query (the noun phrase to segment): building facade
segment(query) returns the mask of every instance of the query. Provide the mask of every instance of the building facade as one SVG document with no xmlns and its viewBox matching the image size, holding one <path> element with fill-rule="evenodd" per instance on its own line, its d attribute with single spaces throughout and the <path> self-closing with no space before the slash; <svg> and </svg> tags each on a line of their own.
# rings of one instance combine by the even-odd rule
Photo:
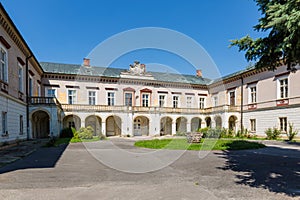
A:
<svg viewBox="0 0 300 200">
<path fill-rule="evenodd" d="M 90 66 L 89 59 L 84 59 L 83 65 L 38 62 L 19 32 L 1 5 L 0 20 L 1 24 L 0 28 L 1 72 L 0 80 L 1 88 L 0 94 L 1 130 L 0 142 L 11 141 L 18 139 L 42 138 L 52 136 L 58 136 L 63 128 L 74 127 L 78 129 L 82 127 L 93 126 L 95 136 L 100 133 L 107 136 L 173 135 L 177 133 L 192 132 L 204 127 L 225 128 L 235 131 L 246 129 L 253 134 L 262 136 L 267 128 L 277 127 L 283 132 L 288 131 L 288 124 L 292 123 L 296 129 L 300 129 L 300 86 L 298 82 L 300 78 L 299 65 L 294 73 L 286 70 L 286 66 L 279 67 L 276 71 L 258 70 L 250 68 L 215 80 L 204 78 L 200 70 L 196 71 L 195 75 L 185 75 L 147 71 L 145 65 L 135 62 L 126 69 L 107 68 Z"/>
</svg>

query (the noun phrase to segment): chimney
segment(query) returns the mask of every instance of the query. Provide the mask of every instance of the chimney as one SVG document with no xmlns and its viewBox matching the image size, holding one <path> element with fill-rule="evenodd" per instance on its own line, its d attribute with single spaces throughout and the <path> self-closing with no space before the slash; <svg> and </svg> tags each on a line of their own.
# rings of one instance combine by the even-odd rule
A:
<svg viewBox="0 0 300 200">
<path fill-rule="evenodd" d="M 84 58 L 83 61 L 83 66 L 89 67 L 90 65 L 90 59 L 86 58 Z"/>
<path fill-rule="evenodd" d="M 196 76 L 198 77 L 202 77 L 202 70 L 198 69 L 196 71 Z"/>
</svg>

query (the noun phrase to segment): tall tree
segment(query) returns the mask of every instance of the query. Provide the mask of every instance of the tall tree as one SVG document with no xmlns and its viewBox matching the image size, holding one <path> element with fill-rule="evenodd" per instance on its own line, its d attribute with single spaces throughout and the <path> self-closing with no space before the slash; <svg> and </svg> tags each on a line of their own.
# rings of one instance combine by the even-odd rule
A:
<svg viewBox="0 0 300 200">
<path fill-rule="evenodd" d="M 255 0 L 260 12 L 261 10 L 262 17 L 259 19 L 259 23 L 253 29 L 259 32 L 265 32 L 269 34 L 263 38 L 252 39 L 250 36 L 246 36 L 240 39 L 232 40 L 231 42 L 231 46 L 237 46 L 240 51 L 245 51 L 245 58 L 249 61 L 256 61 L 255 68 L 267 68 L 270 70 L 275 70 L 278 66 L 285 65 L 287 66 L 287 70 L 295 70 L 295 66 L 300 63 L 300 0 Z"/>
</svg>

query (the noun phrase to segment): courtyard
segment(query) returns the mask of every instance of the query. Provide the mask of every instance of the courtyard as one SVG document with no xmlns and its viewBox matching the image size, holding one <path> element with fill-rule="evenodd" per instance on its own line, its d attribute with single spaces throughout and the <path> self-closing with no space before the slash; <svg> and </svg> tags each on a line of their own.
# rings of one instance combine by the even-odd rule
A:
<svg viewBox="0 0 300 200">
<path fill-rule="evenodd" d="M 300 147 L 298 143 L 293 144 L 277 141 L 265 141 L 267 147 L 263 149 L 231 151 L 204 151 L 204 153 L 197 151 L 167 150 L 157 150 L 134 147 L 135 138 L 122 138 L 116 137 L 108 140 L 86 143 L 74 143 L 48 148 L 40 148 L 30 155 L 13 163 L 0 168 L 0 199 L 7 199 L 273 199 L 298 199 L 300 194 L 300 162 Z"/>
</svg>

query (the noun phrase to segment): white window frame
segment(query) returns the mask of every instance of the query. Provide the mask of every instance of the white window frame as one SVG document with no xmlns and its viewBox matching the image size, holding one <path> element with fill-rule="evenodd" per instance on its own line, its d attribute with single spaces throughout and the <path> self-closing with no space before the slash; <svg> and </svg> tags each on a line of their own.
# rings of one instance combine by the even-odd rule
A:
<svg viewBox="0 0 300 200">
<path fill-rule="evenodd" d="M 286 133 L 288 129 L 288 122 L 287 117 L 279 117 L 279 127 L 280 131 Z M 283 120 L 285 121 L 282 121 Z"/>
<path fill-rule="evenodd" d="M 255 119 L 250 119 L 250 131 L 254 133 L 256 132 L 257 128 L 257 120 Z"/>
<path fill-rule="evenodd" d="M 289 92 L 290 88 L 290 83 L 289 76 L 287 75 L 285 76 L 281 76 L 277 78 L 277 99 L 285 99 L 289 98 L 290 90 Z M 281 97 L 281 83 L 279 83 L 283 80 L 287 79 L 285 80 L 287 80 L 287 91 L 284 91 L 287 92 L 287 96 L 286 97 L 284 92 L 284 96 L 285 97 Z"/>
<path fill-rule="evenodd" d="M 141 104 L 142 107 L 150 107 L 150 93 L 142 93 L 141 96 L 142 96 L 141 101 L 142 101 Z M 143 97 L 148 97 L 146 99 Z"/>
<path fill-rule="evenodd" d="M 228 105 L 232 106 L 236 106 L 236 89 L 232 89 L 234 90 L 229 90 L 227 91 L 228 97 Z M 231 98 L 230 94 L 233 93 L 234 93 L 234 105 L 231 105 Z"/>
<path fill-rule="evenodd" d="M 206 106 L 205 107 L 206 99 L 205 97 L 199 97 L 199 109 L 204 109 Z M 200 100 L 203 99 L 203 101 Z"/>
<path fill-rule="evenodd" d="M 87 104 L 90 105 L 96 105 L 97 103 L 97 91 L 95 90 L 88 90 L 87 93 L 87 98 L 88 96 L 87 101 L 88 101 Z M 94 104 L 90 104 L 90 98 L 94 98 Z M 94 96 L 90 96 L 90 92 L 94 92 Z"/>
<path fill-rule="evenodd" d="M 45 89 L 45 96 L 48 97 L 57 97 L 57 89 L 49 87 Z M 52 96 L 50 96 L 48 91 L 50 90 L 54 90 L 54 96 L 50 95 Z"/>
<path fill-rule="evenodd" d="M 133 106 L 134 105 L 133 100 L 134 102 L 134 93 L 132 92 L 124 92 L 124 105 L 129 107 Z M 127 94 L 131 94 L 131 105 L 128 104 L 128 106 L 127 104 L 127 100 L 126 96 Z"/>
<path fill-rule="evenodd" d="M 70 89 L 67 91 L 68 93 L 67 92 L 68 96 L 68 104 L 71 104 L 72 105 L 77 103 L 77 91 L 78 90 Z M 70 91 L 74 91 L 74 94 L 72 94 L 73 98 L 72 97 L 72 102 L 70 102 L 70 97 L 69 99 L 70 95 L 69 93 Z"/>
<path fill-rule="evenodd" d="M 212 103 L 213 107 L 217 107 L 219 103 L 219 100 L 218 95 L 213 95 L 212 98 Z"/>
<path fill-rule="evenodd" d="M 248 85 L 248 104 L 253 104 L 257 103 L 257 84 L 252 84 L 254 85 Z M 255 88 L 255 101 L 253 101 L 252 97 L 252 93 L 254 92 L 250 91 L 253 89 L 251 88 Z"/>
<path fill-rule="evenodd" d="M 110 91 L 108 92 L 107 93 L 107 105 L 110 106 L 114 106 L 116 102 L 115 101 L 115 92 Z M 111 97 L 110 94 L 113 94 Z"/>
<path fill-rule="evenodd" d="M 158 101 L 159 105 L 158 106 L 162 108 L 162 107 L 166 107 L 166 95 L 164 95 L 160 94 L 158 99 L 159 103 Z M 160 98 L 163 97 L 162 99 Z M 163 102 L 162 104 L 160 103 Z"/>
<path fill-rule="evenodd" d="M 186 96 L 186 107 L 188 108 L 192 108 L 193 106 L 193 96 Z"/>
<path fill-rule="evenodd" d="M 8 52 L 6 48 L 0 43 L 0 51 L 3 51 L 5 54 L 5 59 L 6 60 L 2 61 L 0 56 L 0 81 L 2 81 L 6 83 L 8 83 Z M 2 72 L 2 64 L 4 64 L 4 72 Z M 4 77 L 1 76 L 4 75 Z"/>
<path fill-rule="evenodd" d="M 180 106 L 180 96 L 176 95 L 173 95 L 172 98 L 172 107 L 175 108 L 179 108 Z M 173 98 L 177 98 L 177 100 L 175 99 Z M 176 101 L 176 105 L 175 107 L 175 103 Z"/>
<path fill-rule="evenodd" d="M 18 61 L 18 79 L 19 83 L 18 84 L 19 88 L 18 88 L 20 92 L 23 92 L 24 90 L 24 84 L 23 80 L 24 81 L 23 77 L 24 73 L 23 67 Z"/>
</svg>

